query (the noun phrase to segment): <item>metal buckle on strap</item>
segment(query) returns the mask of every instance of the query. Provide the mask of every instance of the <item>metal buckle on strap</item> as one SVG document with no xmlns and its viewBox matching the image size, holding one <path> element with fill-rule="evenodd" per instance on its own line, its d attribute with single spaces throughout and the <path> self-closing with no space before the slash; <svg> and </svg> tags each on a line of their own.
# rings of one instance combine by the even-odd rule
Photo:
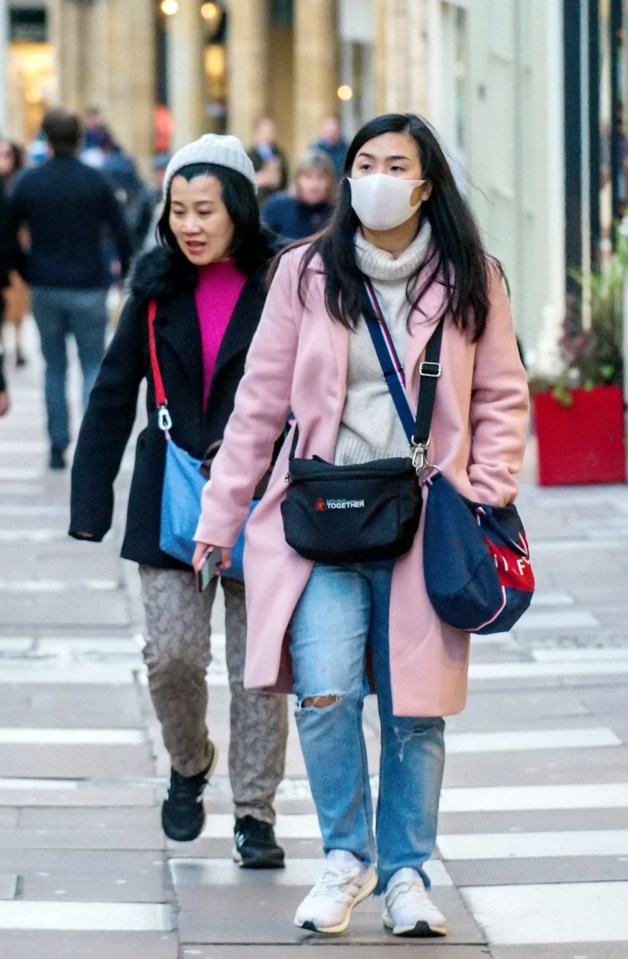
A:
<svg viewBox="0 0 628 959">
<path fill-rule="evenodd" d="M 164 404 L 158 408 L 158 425 L 161 430 L 166 431 L 170 430 L 172 426 L 172 422 L 171 417 L 167 408 Z"/>
<path fill-rule="evenodd" d="M 442 368 L 440 362 L 424 361 L 419 364 L 419 375 L 428 377 L 437 378 L 441 376 Z"/>
<path fill-rule="evenodd" d="M 427 451 L 430 444 L 429 438 L 425 443 L 416 443 L 411 439 L 411 459 L 413 468 L 415 469 L 417 473 L 430 465 L 427 459 Z"/>
</svg>

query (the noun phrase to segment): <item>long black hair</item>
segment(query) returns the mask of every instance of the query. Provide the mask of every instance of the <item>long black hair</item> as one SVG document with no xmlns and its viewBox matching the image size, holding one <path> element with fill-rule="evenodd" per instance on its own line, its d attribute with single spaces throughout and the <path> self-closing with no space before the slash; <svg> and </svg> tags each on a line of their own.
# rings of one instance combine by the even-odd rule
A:
<svg viewBox="0 0 628 959">
<path fill-rule="evenodd" d="M 354 238 L 360 222 L 351 205 L 350 185 L 347 181 L 356 156 L 366 142 L 385 133 L 408 133 L 416 143 L 421 163 L 422 177 L 431 183 L 433 190 L 421 209 L 421 216 L 429 220 L 432 236 L 429 259 L 419 269 L 427 268 L 427 277 L 418 285 L 418 273 L 409 278 L 407 289 L 408 301 L 419 310 L 421 298 L 434 283 L 442 284 L 446 293 L 442 313 L 450 312 L 455 324 L 476 340 L 483 334 L 489 309 L 488 286 L 488 262 L 474 218 L 459 190 L 436 134 L 425 120 L 413 114 L 385 114 L 367 122 L 357 133 L 349 146 L 344 165 L 344 177 L 340 185 L 333 217 L 325 229 L 315 237 L 304 256 L 300 270 L 299 296 L 305 301 L 305 272 L 316 253 L 322 258 L 326 275 L 325 298 L 327 310 L 334 319 L 354 330 L 361 314 L 373 312 L 363 287 L 363 276 L 355 257 Z"/>
<path fill-rule="evenodd" d="M 187 165 L 176 171 L 175 176 L 183 176 L 188 182 L 199 176 L 207 175 L 216 178 L 221 184 L 223 202 L 234 227 L 233 239 L 227 254 L 235 260 L 236 267 L 248 276 L 267 263 L 276 252 L 271 235 L 261 224 L 258 204 L 252 184 L 244 175 L 233 169 L 217 164 L 203 162 Z M 162 213 L 157 224 L 157 234 L 160 244 L 171 251 L 175 259 L 176 267 L 184 274 L 190 274 L 190 278 L 197 278 L 198 268 L 190 262 L 181 249 L 170 226 L 171 189 L 169 184 Z"/>
</svg>

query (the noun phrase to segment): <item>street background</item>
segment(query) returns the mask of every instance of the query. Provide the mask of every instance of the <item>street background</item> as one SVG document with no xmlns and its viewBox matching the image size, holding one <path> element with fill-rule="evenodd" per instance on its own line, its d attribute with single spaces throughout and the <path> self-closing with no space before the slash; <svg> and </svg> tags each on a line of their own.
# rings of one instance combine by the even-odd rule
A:
<svg viewBox="0 0 628 959">
<path fill-rule="evenodd" d="M 542 489 L 536 485 L 533 440 L 523 474 L 519 504 L 529 535 L 538 588 L 533 605 L 513 633 L 474 639 L 468 708 L 447 722 L 447 762 L 437 858 L 430 865 L 434 900 L 449 918 L 446 941 L 403 941 L 383 932 L 380 902 L 373 897 L 356 909 L 349 934 L 325 941 L 292 925 L 295 908 L 322 868 L 318 829 L 293 725 L 290 736 L 287 775 L 279 795 L 277 835 L 289 855 L 285 871 L 241 871 L 231 860 L 232 805 L 226 774 L 228 703 L 221 610 L 215 616 L 209 722 L 222 756 L 206 795 L 209 816 L 201 839 L 186 845 L 167 842 L 160 828 L 159 809 L 169 767 L 151 709 L 141 660 L 142 624 L 136 568 L 117 556 L 133 448 L 128 449 L 117 489 L 116 527 L 102 545 L 80 544 L 67 537 L 69 474 L 48 472 L 40 362 L 34 329 L 28 320 L 26 342 L 31 364 L 16 370 L 8 359 L 13 409 L 0 423 L 0 957 L 7 959 L 235 959 L 293 959 L 312 946 L 317 957 L 424 957 L 439 959 L 626 959 L 628 938 L 628 690 L 628 490 L 625 485 Z M 377 721 L 372 698 L 366 708 L 371 771 L 377 771 Z M 77 428 L 79 378 L 74 360 L 71 379 Z"/>
<path fill-rule="evenodd" d="M 574 273 L 609 269 L 619 223 L 628 211 L 628 154 L 626 143 L 628 88 L 628 0 L 305 0 L 0 0 L 0 133 L 28 147 L 32 160 L 44 149 L 38 135 L 45 110 L 60 105 L 85 117 L 87 109 L 98 107 L 117 144 L 134 160 L 145 183 L 153 184 L 156 162 L 207 131 L 236 134 L 249 150 L 258 119 L 271 116 L 291 173 L 304 149 L 318 140 L 325 117 L 338 116 L 346 142 L 375 114 L 410 111 L 426 117 L 437 130 L 457 180 L 477 218 L 487 249 L 503 263 L 510 283 L 513 312 L 530 370 L 553 373 L 568 294 L 578 293 Z"/>
</svg>

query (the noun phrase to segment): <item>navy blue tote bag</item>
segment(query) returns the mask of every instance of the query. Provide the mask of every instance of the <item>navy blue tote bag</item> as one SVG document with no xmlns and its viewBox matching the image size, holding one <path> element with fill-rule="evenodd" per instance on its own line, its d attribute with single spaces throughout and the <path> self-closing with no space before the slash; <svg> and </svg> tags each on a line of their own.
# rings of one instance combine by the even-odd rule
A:
<svg viewBox="0 0 628 959">
<path fill-rule="evenodd" d="M 442 333 L 442 321 L 426 347 L 426 361 L 420 365 L 421 383 L 416 424 L 407 401 L 403 371 L 370 282 L 367 287 L 379 324 L 367 317 L 367 325 L 398 413 L 415 450 L 421 454 L 421 482 L 427 494 L 423 539 L 424 571 L 427 593 L 433 608 L 444 622 L 464 631 L 484 634 L 509 631 L 529 607 L 535 587 L 526 535 L 515 504 L 500 508 L 472 501 L 459 494 L 439 470 L 426 464 L 430 427 L 437 382 L 441 372 L 439 359 Z"/>
<path fill-rule="evenodd" d="M 437 614 L 447 623 L 461 630 L 483 634 L 509 631 L 530 605 L 535 585 L 526 535 L 516 507 L 512 504 L 499 508 L 471 501 L 457 492 L 441 473 L 437 472 L 425 481 L 427 496 L 423 545 L 424 549 L 424 573 L 428 596 Z"/>
</svg>

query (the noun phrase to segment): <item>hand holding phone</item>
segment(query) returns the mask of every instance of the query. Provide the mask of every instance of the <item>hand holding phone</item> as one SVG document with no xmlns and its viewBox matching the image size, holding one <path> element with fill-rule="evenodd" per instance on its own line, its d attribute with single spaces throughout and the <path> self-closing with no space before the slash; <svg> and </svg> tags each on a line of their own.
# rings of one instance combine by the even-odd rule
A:
<svg viewBox="0 0 628 959">
<path fill-rule="evenodd" d="M 195 583 L 197 592 L 203 592 L 208 586 L 218 569 L 221 559 L 220 549 L 214 548 L 212 551 L 205 554 L 205 560 L 203 564 L 195 573 Z"/>
</svg>

